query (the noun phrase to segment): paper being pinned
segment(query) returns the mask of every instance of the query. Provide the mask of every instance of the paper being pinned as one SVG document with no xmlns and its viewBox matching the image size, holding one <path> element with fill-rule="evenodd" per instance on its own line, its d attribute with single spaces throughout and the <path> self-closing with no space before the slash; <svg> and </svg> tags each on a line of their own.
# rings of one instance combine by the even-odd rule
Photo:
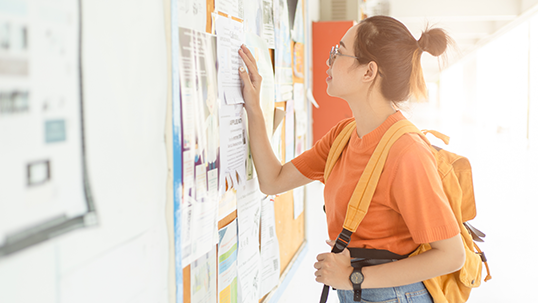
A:
<svg viewBox="0 0 538 303">
<path fill-rule="evenodd" d="M 220 100 L 225 100 L 226 104 L 233 104 L 244 103 L 241 88 L 241 80 L 239 74 L 239 67 L 245 65 L 238 52 L 244 41 L 243 27 L 241 23 L 230 18 L 217 15 L 215 17 L 217 41 L 218 64 L 219 76 L 219 87 L 222 88 L 219 93 Z"/>
</svg>

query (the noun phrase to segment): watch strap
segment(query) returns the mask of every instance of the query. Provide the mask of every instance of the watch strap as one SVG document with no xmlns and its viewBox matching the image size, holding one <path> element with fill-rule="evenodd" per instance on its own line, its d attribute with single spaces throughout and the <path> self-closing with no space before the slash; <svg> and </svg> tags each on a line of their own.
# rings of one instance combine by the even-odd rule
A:
<svg viewBox="0 0 538 303">
<path fill-rule="evenodd" d="M 356 284 L 352 282 L 353 288 L 353 293 L 354 293 L 353 297 L 355 302 L 360 302 L 362 297 L 362 282 L 364 281 L 364 277 L 362 273 L 362 266 L 361 266 L 354 267 L 352 274 L 352 276 L 355 272 L 359 272 L 362 276 L 362 280 L 361 283 Z"/>
<path fill-rule="evenodd" d="M 355 289 L 354 292 L 354 300 L 355 302 L 359 302 L 361 301 L 362 293 L 362 289 L 359 285 L 359 289 Z"/>
</svg>

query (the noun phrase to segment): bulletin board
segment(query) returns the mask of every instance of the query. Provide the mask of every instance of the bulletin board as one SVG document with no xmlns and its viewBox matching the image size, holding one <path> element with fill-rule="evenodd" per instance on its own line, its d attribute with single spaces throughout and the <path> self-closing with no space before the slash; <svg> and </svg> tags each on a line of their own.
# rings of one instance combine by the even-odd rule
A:
<svg viewBox="0 0 538 303">
<path fill-rule="evenodd" d="M 241 44 L 247 45 L 257 59 L 258 68 L 263 78 L 262 103 L 267 129 L 275 153 L 283 164 L 304 151 L 306 144 L 306 103 L 304 81 L 305 26 L 304 21 L 305 1 L 266 0 L 252 1 L 238 1 L 198 0 L 189 1 L 171 0 L 172 26 L 172 119 L 173 137 L 175 262 L 176 266 L 176 302 L 269 302 L 305 246 L 304 186 L 276 196 L 265 196 L 257 188 L 257 177 L 248 148 L 247 116 L 242 107 L 241 87 L 237 85 L 239 61 L 236 54 Z M 257 276 L 245 264 L 246 270 L 232 263 L 252 247 L 253 238 L 261 260 L 271 260 L 270 264 L 261 265 Z M 226 275 L 232 266 L 237 266 L 237 278 Z M 255 237 L 240 237 L 249 230 L 256 230 Z M 246 230 L 248 218 L 254 218 L 256 222 Z M 268 277 L 265 269 L 273 266 L 274 272 Z M 209 273 L 199 277 L 198 272 L 212 273 L 216 271 L 218 276 Z M 273 284 L 259 286 L 266 280 L 271 280 Z M 244 285 L 254 281 L 255 287 Z"/>
</svg>

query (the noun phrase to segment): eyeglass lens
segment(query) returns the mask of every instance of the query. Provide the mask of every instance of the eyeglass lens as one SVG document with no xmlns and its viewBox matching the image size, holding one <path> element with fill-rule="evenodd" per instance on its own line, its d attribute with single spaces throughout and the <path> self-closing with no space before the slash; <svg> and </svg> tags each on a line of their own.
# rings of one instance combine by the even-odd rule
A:
<svg viewBox="0 0 538 303">
<path fill-rule="evenodd" d="M 333 65 L 331 64 L 333 63 L 336 56 L 337 51 L 338 47 L 339 46 L 333 46 L 331 49 L 329 59 L 329 65 Z"/>
</svg>

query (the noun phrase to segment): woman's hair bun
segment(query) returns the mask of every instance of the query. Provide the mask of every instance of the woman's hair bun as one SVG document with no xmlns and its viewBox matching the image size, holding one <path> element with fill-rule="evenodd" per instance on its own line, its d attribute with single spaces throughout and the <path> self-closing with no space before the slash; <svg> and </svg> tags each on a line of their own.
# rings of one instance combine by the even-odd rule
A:
<svg viewBox="0 0 538 303">
<path fill-rule="evenodd" d="M 438 28 L 429 28 L 423 31 L 418 43 L 419 46 L 422 50 L 427 52 L 434 56 L 439 56 L 443 54 L 446 50 L 448 45 L 451 44 L 451 39 L 448 35 L 445 30 Z"/>
</svg>

